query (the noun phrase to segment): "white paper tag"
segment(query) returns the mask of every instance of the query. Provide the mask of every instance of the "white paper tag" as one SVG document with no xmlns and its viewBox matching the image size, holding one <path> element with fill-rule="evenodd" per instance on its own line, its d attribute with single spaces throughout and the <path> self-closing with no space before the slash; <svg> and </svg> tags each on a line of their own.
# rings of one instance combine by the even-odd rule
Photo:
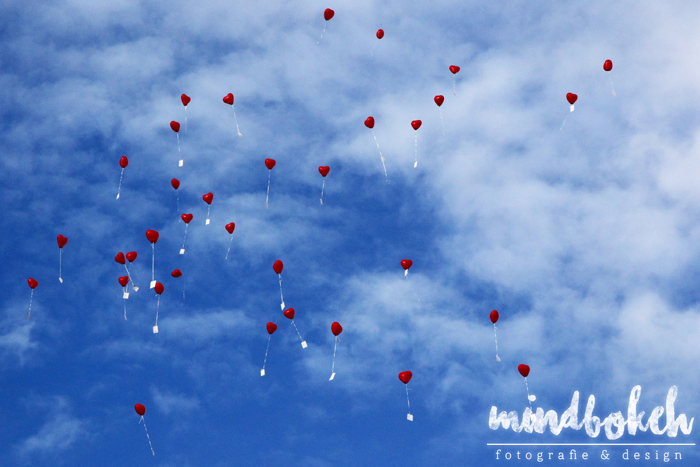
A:
<svg viewBox="0 0 700 467">
<path fill-rule="evenodd" d="M 414 168 L 418 167 L 417 166 L 417 160 L 414 164 Z"/>
<path fill-rule="evenodd" d="M 265 376 L 265 369 L 261 369 L 261 376 Z"/>
<path fill-rule="evenodd" d="M 185 161 L 181 160 L 179 162 L 179 167 L 182 167 L 184 162 Z"/>
<path fill-rule="evenodd" d="M 156 284 L 156 282 L 154 279 L 152 282 L 151 280 L 150 287 L 151 289 L 155 288 Z"/>
<path fill-rule="evenodd" d="M 536 396 L 534 395 L 529 395 L 528 397 L 529 401 L 534 402 L 536 400 Z"/>
<path fill-rule="evenodd" d="M 135 292 L 136 292 L 140 289 L 137 287 L 132 285 L 134 293 Z"/>
<path fill-rule="evenodd" d="M 209 225 L 210 223 L 210 219 L 207 219 L 205 225 Z"/>
<path fill-rule="evenodd" d="M 124 292 L 123 295 L 123 299 L 127 299 L 129 298 L 129 294 L 128 292 Z"/>
<path fill-rule="evenodd" d="M 301 344 L 302 348 L 307 348 L 307 344 L 306 341 L 303 341 Z"/>
<path fill-rule="evenodd" d="M 408 269 L 406 269 L 405 271 L 405 275 L 406 277 L 408 273 Z"/>
<path fill-rule="evenodd" d="M 158 326 L 153 326 L 153 331 L 154 335 L 156 333 L 158 333 Z"/>
<path fill-rule="evenodd" d="M 180 253 L 181 255 L 185 253 L 185 249 L 183 247 L 181 250 L 180 248 Z"/>
<path fill-rule="evenodd" d="M 119 199 L 120 195 L 119 193 L 116 197 L 116 199 Z"/>
<path fill-rule="evenodd" d="M 333 380 L 335 376 L 336 373 L 334 372 L 329 379 L 329 381 Z"/>
<path fill-rule="evenodd" d="M 59 278 L 59 280 L 62 284 L 63 283 L 63 279 L 61 278 Z"/>
<path fill-rule="evenodd" d="M 407 414 L 407 420 L 412 421 L 413 421 L 413 415 L 411 414 Z"/>
<path fill-rule="evenodd" d="M 500 362 L 501 360 L 499 356 L 496 356 L 497 361 Z"/>
<path fill-rule="evenodd" d="M 281 304 L 281 308 L 283 311 L 285 307 L 285 303 L 283 301 Z"/>
<path fill-rule="evenodd" d="M 570 112 L 573 112 L 574 111 L 574 107 L 573 103 L 570 107 Z"/>
</svg>

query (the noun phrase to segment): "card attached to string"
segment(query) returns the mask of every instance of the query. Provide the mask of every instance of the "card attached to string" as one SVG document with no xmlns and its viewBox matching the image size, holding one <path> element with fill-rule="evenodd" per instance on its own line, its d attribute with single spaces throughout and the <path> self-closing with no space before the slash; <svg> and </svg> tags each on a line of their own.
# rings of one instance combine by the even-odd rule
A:
<svg viewBox="0 0 700 467">
<path fill-rule="evenodd" d="M 124 292 L 123 295 L 123 299 L 127 299 L 129 298 L 129 294 L 128 292 Z"/>
<path fill-rule="evenodd" d="M 156 325 L 157 326 L 153 326 L 153 333 L 155 334 L 159 332 L 158 330 L 158 326 Z"/>
<path fill-rule="evenodd" d="M 150 285 L 150 289 L 151 289 L 155 288 L 156 282 L 154 279 L 153 281 L 151 281 Z"/>
</svg>

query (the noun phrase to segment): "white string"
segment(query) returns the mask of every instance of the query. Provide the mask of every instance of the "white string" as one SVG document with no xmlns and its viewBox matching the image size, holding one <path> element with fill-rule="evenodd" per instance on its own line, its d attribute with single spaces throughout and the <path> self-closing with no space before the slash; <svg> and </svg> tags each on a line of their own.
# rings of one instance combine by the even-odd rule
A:
<svg viewBox="0 0 700 467">
<path fill-rule="evenodd" d="M 418 297 L 412 284 L 409 280 L 408 282 L 407 276 L 408 270 L 405 270 L 405 276 L 410 288 L 418 302 L 421 302 L 420 298 Z"/>
<path fill-rule="evenodd" d="M 568 119 L 568 113 L 564 120 L 559 130 L 561 131 L 563 128 L 567 119 Z"/>
<path fill-rule="evenodd" d="M 154 276 L 154 272 L 155 254 L 155 243 L 152 243 L 152 281 L 156 280 L 155 279 Z M 128 269 L 127 270 L 128 272 Z"/>
<path fill-rule="evenodd" d="M 178 152 L 181 153 L 180 147 L 179 136 L 179 132 L 176 133 L 177 138 L 178 148 Z"/>
<path fill-rule="evenodd" d="M 183 251 L 185 248 L 185 244 L 187 232 L 188 224 L 187 222 L 186 225 L 183 241 L 182 248 Z"/>
<path fill-rule="evenodd" d="M 442 133 L 444 137 L 445 136 L 444 127 L 443 117 L 441 111 L 441 107 L 439 107 L 439 111 L 441 120 Z"/>
<path fill-rule="evenodd" d="M 160 295 L 158 295 L 157 307 L 157 311 L 155 323 L 155 327 L 157 328 L 158 324 L 159 308 Z"/>
<path fill-rule="evenodd" d="M 278 274 L 279 278 L 280 291 L 281 299 L 281 309 L 284 310 L 284 301 L 282 291 L 282 285 L 281 274 L 282 273 Z"/>
<path fill-rule="evenodd" d="M 232 244 L 232 239 L 233 241 L 232 233 L 231 235 L 230 244 L 227 251 L 226 255 L 225 260 L 227 260 Z"/>
<path fill-rule="evenodd" d="M 267 194 L 265 203 L 265 207 L 268 208 L 269 206 L 269 196 L 270 186 L 271 174 L 271 170 L 269 170 L 268 185 L 267 190 Z"/>
<path fill-rule="evenodd" d="M 417 166 L 417 132 L 414 132 L 415 140 L 415 159 L 414 168 L 418 167 Z"/>
<path fill-rule="evenodd" d="M 612 90 L 612 95 L 616 97 L 617 95 L 614 89 L 614 86 L 612 81 L 611 76 L 608 71 L 608 74 Z"/>
<path fill-rule="evenodd" d="M 184 302 L 186 298 L 185 297 L 185 280 L 183 277 L 183 302 L 182 306 L 184 307 Z"/>
<path fill-rule="evenodd" d="M 124 319 L 127 320 L 126 307 L 126 299 L 123 299 L 124 309 Z M 128 283 L 126 287 L 124 287 L 124 294 L 126 294 L 127 293 Z"/>
<path fill-rule="evenodd" d="M 207 220 L 206 224 L 208 224 L 210 219 L 210 209 L 211 205 L 209 203 L 208 208 L 207 216 Z"/>
<path fill-rule="evenodd" d="M 324 34 L 326 29 L 327 23 L 328 22 L 324 23 L 324 27 L 321 37 L 317 43 L 317 46 L 320 42 L 320 40 L 322 40 Z"/>
<path fill-rule="evenodd" d="M 118 195 L 117 193 L 116 199 L 119 199 L 120 197 L 120 192 L 122 181 L 124 170 L 124 168 L 122 168 L 120 176 L 119 186 L 118 191 Z"/>
<path fill-rule="evenodd" d="M 378 149 L 383 166 L 385 174 L 386 183 L 390 183 L 388 179 L 388 177 L 385 165 L 385 159 L 381 152 L 378 142 L 374 133 L 373 129 L 371 129 L 374 139 Z"/>
<path fill-rule="evenodd" d="M 185 106 L 185 130 L 187 133 L 187 106 Z"/>
<path fill-rule="evenodd" d="M 240 137 L 242 137 L 243 136 L 240 131 L 239 128 L 236 115 L 235 112 L 235 106 L 236 105 L 232 104 L 233 114 L 234 112 L 234 117 L 237 129 L 238 135 Z"/>
<path fill-rule="evenodd" d="M 179 190 L 176 189 L 177 201 L 177 209 L 176 213 L 178 214 L 180 213 L 179 206 Z M 181 222 L 183 222 L 181 218 L 178 220 Z"/>
<path fill-rule="evenodd" d="M 153 456 L 155 456 L 150 439 L 150 437 L 148 433 L 145 421 L 143 416 L 141 416 L 141 419 L 139 423 L 143 422 L 144 426 L 147 436 L 148 440 Z"/>
<path fill-rule="evenodd" d="M 30 298 L 29 309 L 28 313 L 26 317 L 28 319 L 30 318 L 31 310 L 33 296 L 33 292 L 34 288 L 33 290 L 32 288 Z"/>
<path fill-rule="evenodd" d="M 495 341 L 496 349 L 497 352 L 496 357 L 497 361 L 501 361 L 500 357 L 498 355 L 497 337 L 496 330 L 496 324 L 494 323 L 493 322 L 494 328 Z"/>
<path fill-rule="evenodd" d="M 408 413 L 410 416 L 411 411 L 410 407 L 410 403 L 408 390 L 407 384 L 406 386 L 406 390 L 408 406 Z"/>
<path fill-rule="evenodd" d="M 63 282 L 62 277 L 62 248 L 59 248 L 59 280 L 61 283 Z"/>
<path fill-rule="evenodd" d="M 128 276 L 131 281 L 132 285 L 132 287 L 135 292 L 138 291 L 138 287 L 135 286 L 132 277 L 131 279 L 130 271 L 126 264 L 124 264 L 124 266 L 126 270 Z"/>
<path fill-rule="evenodd" d="M 294 320 L 291 320 L 292 323 L 299 336 L 300 340 L 303 343 L 304 342 L 303 339 L 300 334 L 297 327 L 296 326 L 294 322 Z"/>
<path fill-rule="evenodd" d="M 320 204 L 323 205 L 323 197 L 325 186 L 325 176 L 323 180 L 322 192 L 320 200 Z"/>
<path fill-rule="evenodd" d="M 525 380 L 526 388 L 528 396 L 528 400 L 530 407 L 531 413 L 534 420 L 534 412 L 532 408 L 532 401 L 530 400 L 529 389 L 527 382 L 527 377 L 525 377 Z"/>
<path fill-rule="evenodd" d="M 453 95 L 456 96 L 456 77 L 453 77 Z"/>
<path fill-rule="evenodd" d="M 268 337 L 268 342 L 266 351 L 265 356 L 264 363 L 262 369 L 263 370 L 264 370 L 266 365 L 266 361 L 269 349 L 271 338 L 271 333 Z"/>
<path fill-rule="evenodd" d="M 338 340 L 338 336 L 335 336 L 335 342 L 333 358 L 332 370 L 332 374 L 334 374 L 334 362 L 336 354 L 337 344 Z"/>
</svg>

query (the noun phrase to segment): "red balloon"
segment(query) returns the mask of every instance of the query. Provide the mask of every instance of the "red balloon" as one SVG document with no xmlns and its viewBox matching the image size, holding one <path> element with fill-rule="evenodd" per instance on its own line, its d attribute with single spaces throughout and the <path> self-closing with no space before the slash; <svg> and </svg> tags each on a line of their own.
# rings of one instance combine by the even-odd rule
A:
<svg viewBox="0 0 700 467">
<path fill-rule="evenodd" d="M 328 8 L 324 12 L 324 18 L 327 22 L 328 21 L 334 16 L 334 12 L 333 10 Z"/>
<path fill-rule="evenodd" d="M 384 33 L 383 29 L 379 29 L 376 34 L 376 36 L 378 39 L 382 39 L 384 37 Z"/>
<path fill-rule="evenodd" d="M 603 67 L 605 71 L 611 71 L 613 67 L 613 65 L 612 61 L 608 59 L 608 60 L 605 61 Z"/>
<path fill-rule="evenodd" d="M 180 181 L 178 179 L 174 178 L 171 181 L 171 186 L 172 184 L 173 188 L 177 190 L 178 189 L 180 185 Z"/>
<path fill-rule="evenodd" d="M 281 260 L 277 260 L 273 265 L 273 267 L 274 271 L 278 274 L 282 274 L 281 273 L 283 269 L 283 263 Z"/>
<path fill-rule="evenodd" d="M 28 281 L 28 283 L 31 289 L 33 289 L 37 287 L 39 282 L 32 278 L 29 278 Z"/>
<path fill-rule="evenodd" d="M 133 251 L 126 254 L 126 258 L 130 263 L 134 261 L 137 257 L 137 252 Z"/>
<path fill-rule="evenodd" d="M 175 269 L 171 274 L 171 276 L 177 278 L 182 276 L 182 272 L 178 269 Z"/>
<path fill-rule="evenodd" d="M 412 377 L 412 372 L 410 371 L 406 371 L 399 373 L 398 377 L 404 384 L 408 384 Z"/>
<path fill-rule="evenodd" d="M 120 160 L 120 165 L 122 168 L 126 168 L 127 167 L 129 162 L 127 157 L 126 156 L 122 156 Z"/>
<path fill-rule="evenodd" d="M 120 276 L 118 280 L 120 284 L 122 287 L 126 287 L 129 281 L 129 276 Z"/>
<path fill-rule="evenodd" d="M 283 312 L 284 316 L 291 320 L 294 319 L 295 313 L 295 312 L 294 308 L 289 308 Z"/>
<path fill-rule="evenodd" d="M 171 129 L 175 132 L 179 132 L 180 128 L 180 124 L 176 121 L 171 121 L 170 124 Z"/>
<path fill-rule="evenodd" d="M 449 67 L 450 71 L 454 74 L 456 74 L 460 71 L 460 67 L 458 66 L 452 65 Z"/>
<path fill-rule="evenodd" d="M 364 123 L 366 127 L 370 128 L 368 129 L 373 129 L 375 122 L 373 117 L 371 116 L 369 116 L 365 121 Z"/>
<path fill-rule="evenodd" d="M 61 235 L 58 235 L 57 239 L 59 248 L 63 248 L 67 243 L 68 242 L 68 238 Z"/>
<path fill-rule="evenodd" d="M 153 230 L 147 230 L 146 235 L 149 241 L 154 244 L 158 241 L 159 237 L 159 233 L 157 231 Z"/>
<path fill-rule="evenodd" d="M 411 126 L 412 126 L 414 130 L 418 130 L 422 124 L 422 121 L 420 120 L 415 120 L 411 122 Z"/>
<path fill-rule="evenodd" d="M 157 282 L 154 288 L 155 292 L 159 295 L 163 293 L 164 289 L 164 287 L 162 283 Z"/>
<path fill-rule="evenodd" d="M 119 252 L 115 257 L 115 261 L 120 264 L 122 264 L 124 265 L 126 261 L 125 258 L 124 254 L 121 252 Z"/>
<path fill-rule="evenodd" d="M 566 97 L 568 102 L 572 105 L 575 103 L 578 97 L 576 94 L 571 93 L 567 93 Z"/>
<path fill-rule="evenodd" d="M 181 219 L 187 224 L 193 219 L 193 215 L 191 214 L 182 214 Z"/>
<path fill-rule="evenodd" d="M 265 159 L 265 163 L 266 167 L 270 170 L 276 165 L 276 161 L 273 159 Z"/>
<path fill-rule="evenodd" d="M 529 366 L 524 364 L 520 364 L 518 367 L 518 370 L 523 377 L 527 377 L 528 376 L 530 371 L 530 367 Z"/>
<path fill-rule="evenodd" d="M 209 192 L 202 197 L 205 202 L 210 205 L 213 199 L 213 194 L 210 192 Z"/>
<path fill-rule="evenodd" d="M 232 234 L 235 228 L 235 223 L 231 222 L 225 226 L 226 230 L 231 234 Z"/>
<path fill-rule="evenodd" d="M 408 270 L 412 265 L 413 264 L 411 260 L 409 259 L 405 259 L 401 261 L 401 266 L 404 268 L 402 269 Z"/>
<path fill-rule="evenodd" d="M 444 96 L 442 95 L 436 95 L 434 98 L 435 103 L 439 106 L 440 106 L 443 104 L 444 100 Z"/>
<path fill-rule="evenodd" d="M 329 172 L 330 169 L 329 166 L 320 166 L 318 169 L 320 174 L 324 177 L 326 177 Z"/>
<path fill-rule="evenodd" d="M 341 325 L 337 322 L 333 322 L 331 328 L 332 333 L 336 336 L 337 336 L 341 333 L 343 329 Z"/>
<path fill-rule="evenodd" d="M 490 314 L 490 318 L 493 324 L 494 322 L 494 324 L 498 321 L 499 317 L 499 314 L 497 310 L 493 310 Z"/>
<path fill-rule="evenodd" d="M 223 102 L 230 105 L 233 105 L 234 101 L 234 97 L 232 93 L 230 93 L 223 98 Z"/>
<path fill-rule="evenodd" d="M 136 404 L 135 407 L 135 411 L 136 411 L 138 415 L 142 416 L 145 414 L 146 410 L 145 406 L 144 406 L 141 404 Z"/>
<path fill-rule="evenodd" d="M 266 328 L 267 326 L 267 330 L 270 335 L 274 333 L 277 329 L 277 325 L 275 323 L 269 322 L 268 321 Z"/>
<path fill-rule="evenodd" d="M 191 100 L 191 98 L 185 94 L 182 94 L 181 96 L 181 100 L 184 106 L 187 106 L 188 104 Z"/>
</svg>

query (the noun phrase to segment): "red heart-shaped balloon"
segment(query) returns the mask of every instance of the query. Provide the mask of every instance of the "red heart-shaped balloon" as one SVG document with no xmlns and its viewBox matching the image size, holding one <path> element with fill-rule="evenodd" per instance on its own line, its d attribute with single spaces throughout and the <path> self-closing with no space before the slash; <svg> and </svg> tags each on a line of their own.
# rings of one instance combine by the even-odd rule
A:
<svg viewBox="0 0 700 467">
<path fill-rule="evenodd" d="M 566 97 L 568 102 L 572 105 L 575 103 L 578 97 L 576 94 L 571 93 L 567 93 Z"/>
<path fill-rule="evenodd" d="M 120 160 L 120 165 L 122 168 L 126 168 L 127 167 L 129 162 L 127 156 L 122 156 Z"/>
<path fill-rule="evenodd" d="M 295 312 L 294 308 L 289 308 L 283 312 L 284 316 L 291 320 L 294 319 L 295 313 Z"/>
<path fill-rule="evenodd" d="M 145 414 L 146 410 L 145 406 L 144 406 L 141 404 L 136 404 L 135 407 L 135 411 L 136 411 L 138 415 L 142 416 Z"/>
<path fill-rule="evenodd" d="M 498 321 L 499 317 L 499 314 L 497 310 L 493 310 L 490 314 L 490 318 L 493 324 L 494 322 L 494 324 Z"/>
<path fill-rule="evenodd" d="M 422 124 L 422 121 L 420 120 L 415 120 L 411 122 L 411 126 L 412 126 L 414 130 L 418 130 Z"/>
<path fill-rule="evenodd" d="M 29 278 L 28 281 L 28 283 L 31 289 L 33 289 L 37 287 L 39 282 L 32 278 Z"/>
<path fill-rule="evenodd" d="M 235 227 L 235 223 L 231 222 L 225 226 L 226 229 L 231 235 L 234 231 Z"/>
<path fill-rule="evenodd" d="M 333 18 L 334 14 L 334 11 L 331 9 L 329 8 L 324 11 L 324 19 L 327 21 Z"/>
<path fill-rule="evenodd" d="M 181 219 L 187 224 L 193 219 L 193 215 L 191 214 L 182 214 Z M 211 202 L 210 200 L 209 203 Z"/>
<path fill-rule="evenodd" d="M 159 295 L 163 293 L 164 289 L 164 287 L 162 283 L 157 282 L 154 288 L 155 292 Z"/>
<path fill-rule="evenodd" d="M 188 104 L 191 100 L 191 98 L 185 94 L 182 94 L 181 96 L 181 100 L 184 106 L 187 106 Z"/>
<path fill-rule="evenodd" d="M 384 37 L 384 33 L 383 29 L 379 29 L 376 34 L 376 36 L 378 39 L 382 39 Z"/>
<path fill-rule="evenodd" d="M 366 127 L 370 128 L 368 129 L 373 129 L 375 122 L 373 117 L 371 116 L 369 116 L 365 121 L 364 123 Z"/>
<path fill-rule="evenodd" d="M 402 266 L 404 270 L 408 270 L 412 265 L 412 260 L 408 259 L 405 259 L 401 261 L 401 266 Z"/>
<path fill-rule="evenodd" d="M 180 128 L 180 126 L 179 122 L 175 121 L 171 121 L 170 124 L 171 129 L 175 132 L 179 132 Z"/>
<path fill-rule="evenodd" d="M 455 74 L 459 72 L 460 71 L 460 67 L 459 66 L 451 65 L 449 68 L 452 73 Z"/>
<path fill-rule="evenodd" d="M 232 93 L 230 93 L 223 98 L 223 102 L 230 105 L 233 105 L 234 101 L 234 97 Z"/>
<path fill-rule="evenodd" d="M 333 322 L 331 326 L 331 330 L 334 335 L 337 336 L 341 333 L 343 329 L 341 325 L 337 322 Z"/>
<path fill-rule="evenodd" d="M 122 264 L 124 265 L 126 261 L 125 258 L 124 254 L 121 252 L 119 252 L 115 257 L 115 261 L 120 264 Z"/>
<path fill-rule="evenodd" d="M 118 280 L 120 284 L 122 287 L 126 287 L 129 281 L 129 277 L 127 276 L 120 276 Z"/>
<path fill-rule="evenodd" d="M 147 230 L 146 235 L 149 241 L 154 244 L 158 241 L 159 237 L 159 233 L 157 231 L 153 230 Z"/>
<path fill-rule="evenodd" d="M 320 174 L 324 177 L 326 177 L 329 172 L 330 169 L 329 166 L 320 166 L 318 169 Z"/>
<path fill-rule="evenodd" d="M 275 323 L 269 322 L 268 321 L 266 328 L 267 326 L 267 330 L 270 335 L 274 333 L 277 329 L 277 325 Z"/>
<path fill-rule="evenodd" d="M 59 248 L 63 248 L 67 243 L 68 242 L 68 238 L 61 235 L 58 235 L 57 240 Z"/>
<path fill-rule="evenodd" d="M 524 364 L 520 364 L 518 367 L 518 370 L 523 377 L 527 377 L 528 376 L 530 371 L 530 367 L 529 366 Z"/>
<path fill-rule="evenodd" d="M 171 276 L 177 278 L 182 276 L 182 272 L 178 269 L 175 269 L 171 274 Z"/>
<path fill-rule="evenodd" d="M 444 96 L 442 95 L 436 95 L 434 98 L 435 103 L 439 106 L 440 106 L 443 104 L 444 100 Z"/>
<path fill-rule="evenodd" d="M 277 274 L 281 274 L 281 273 L 283 269 L 283 263 L 281 260 L 277 260 L 273 265 L 273 269 Z"/>
<path fill-rule="evenodd" d="M 205 202 L 210 205 L 213 199 L 213 194 L 210 192 L 209 192 L 202 197 Z"/>
<path fill-rule="evenodd" d="M 126 258 L 130 263 L 134 261 L 137 257 L 137 252 L 133 251 L 126 254 Z"/>
<path fill-rule="evenodd" d="M 180 185 L 180 181 L 178 179 L 174 178 L 171 181 L 171 186 L 172 184 L 173 188 L 177 190 L 178 189 Z"/>
<path fill-rule="evenodd" d="M 613 67 L 613 65 L 612 61 L 608 59 L 608 60 L 605 61 L 603 67 L 605 71 L 611 71 Z"/>
<path fill-rule="evenodd" d="M 270 170 L 276 165 L 276 161 L 273 159 L 265 159 L 265 163 L 266 167 Z"/>
<path fill-rule="evenodd" d="M 398 377 L 404 384 L 408 384 L 412 377 L 412 372 L 410 371 L 404 371 L 400 373 L 399 373 Z"/>
</svg>

